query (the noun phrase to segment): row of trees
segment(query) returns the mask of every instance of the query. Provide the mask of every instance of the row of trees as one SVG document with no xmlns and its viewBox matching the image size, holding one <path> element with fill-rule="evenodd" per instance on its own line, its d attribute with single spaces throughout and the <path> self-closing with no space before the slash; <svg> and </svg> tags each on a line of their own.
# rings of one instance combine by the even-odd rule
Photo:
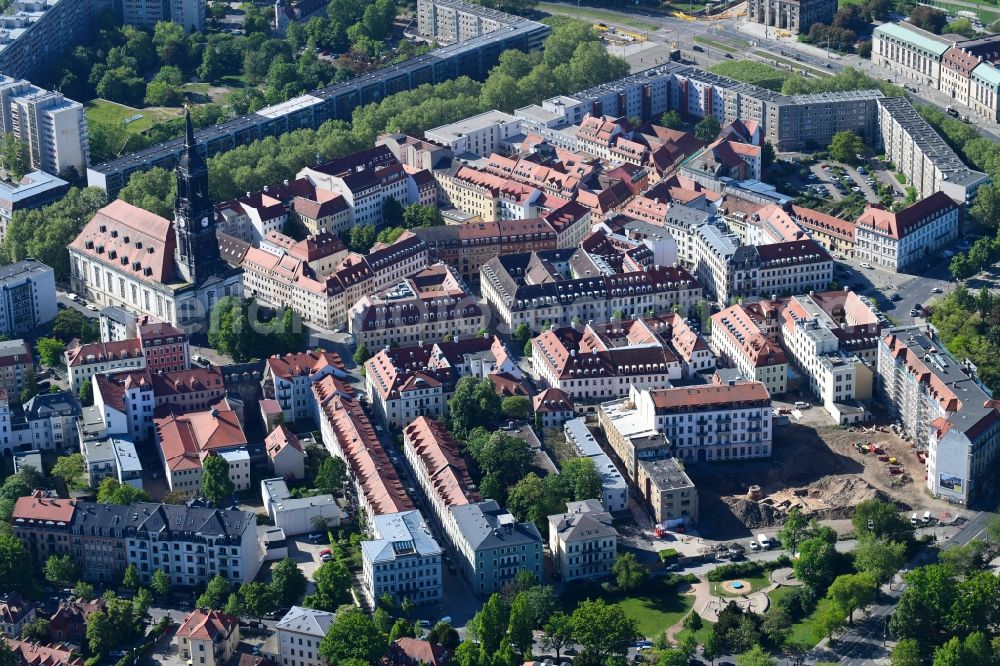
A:
<svg viewBox="0 0 1000 666">
<path fill-rule="evenodd" d="M 307 579 L 295 563 L 288 557 L 274 564 L 271 572 L 272 576 L 271 582 L 267 584 L 255 581 L 235 586 L 218 574 L 208 582 L 205 589 L 196 601 L 197 606 L 223 611 L 234 616 L 259 619 L 272 610 L 293 605 L 301 600 L 307 588 Z M 319 572 L 323 567 L 316 572 L 317 586 L 319 586 Z"/>
</svg>

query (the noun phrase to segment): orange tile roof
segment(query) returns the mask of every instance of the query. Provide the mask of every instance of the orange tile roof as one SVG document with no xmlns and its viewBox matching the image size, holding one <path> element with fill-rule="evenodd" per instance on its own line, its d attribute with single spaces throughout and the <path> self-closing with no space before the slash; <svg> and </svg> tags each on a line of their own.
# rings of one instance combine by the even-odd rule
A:
<svg viewBox="0 0 1000 666">
<path fill-rule="evenodd" d="M 164 283 L 173 282 L 176 278 L 174 256 L 176 241 L 173 222 L 117 198 L 97 212 L 69 246 L 100 263 L 114 263 L 117 270 L 131 273 L 139 279 Z"/>
<path fill-rule="evenodd" d="M 268 357 L 266 361 L 268 367 L 275 376 L 290 380 L 293 376 L 311 375 L 315 372 L 320 371 L 330 366 L 341 371 L 345 370 L 344 365 L 339 355 L 334 352 L 327 352 L 323 350 L 316 350 Z"/>
<path fill-rule="evenodd" d="M 421 415 L 403 430 L 404 442 L 412 448 L 424 467 L 436 494 L 446 507 L 461 505 L 477 502 L 480 498 L 476 492 L 468 489 L 472 486 L 472 480 L 465 461 L 460 454 L 457 445 L 444 425 L 437 421 Z"/>
<path fill-rule="evenodd" d="M 238 626 L 239 620 L 235 617 L 221 613 L 215 610 L 208 610 L 199 608 L 188 614 L 177 633 L 189 639 L 215 641 L 218 635 L 228 636 Z"/>
<path fill-rule="evenodd" d="M 246 446 L 247 440 L 236 414 L 224 398 L 218 402 L 211 410 L 179 415 L 172 415 L 154 419 L 154 425 L 167 467 L 172 470 L 198 468 L 209 453 L 215 451 Z"/>
<path fill-rule="evenodd" d="M 273 459 L 283 450 L 289 447 L 301 453 L 304 452 L 297 436 L 288 429 L 284 424 L 280 424 L 265 438 L 264 443 L 268 456 Z"/>
<path fill-rule="evenodd" d="M 759 382 L 751 382 L 733 385 L 705 385 L 664 389 L 650 391 L 656 411 L 689 408 L 712 407 L 731 407 L 738 403 L 756 403 L 760 405 L 770 404 L 770 397 L 764 384 Z"/>
<path fill-rule="evenodd" d="M 84 660 L 73 651 L 59 647 L 45 646 L 21 640 L 12 639 L 4 635 L 0 634 L 2 638 L 13 651 L 21 666 L 82 666 Z"/>
<path fill-rule="evenodd" d="M 69 523 L 72 519 L 76 508 L 76 500 L 70 499 L 57 499 L 45 497 L 27 496 L 18 498 L 12 516 L 16 524 L 19 520 L 30 521 L 48 521 Z"/>
</svg>

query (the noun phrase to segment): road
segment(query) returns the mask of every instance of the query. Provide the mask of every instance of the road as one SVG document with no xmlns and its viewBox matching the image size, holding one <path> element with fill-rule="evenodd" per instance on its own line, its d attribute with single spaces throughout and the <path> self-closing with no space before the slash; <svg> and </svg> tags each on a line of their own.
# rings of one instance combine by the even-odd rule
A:
<svg viewBox="0 0 1000 666">
<path fill-rule="evenodd" d="M 884 645 L 888 637 L 887 624 L 894 607 L 905 588 L 905 583 L 897 576 L 896 580 L 883 588 L 879 602 L 872 606 L 866 616 L 856 621 L 854 626 L 838 637 L 832 644 L 828 643 L 807 653 L 805 663 L 815 663 L 821 661 L 830 661 L 851 666 L 861 666 L 889 656 L 891 650 Z M 987 512 L 977 512 L 946 542 L 945 549 L 965 544 L 975 539 L 983 539 L 987 524 L 994 514 Z M 910 569 L 929 563 L 935 559 L 934 550 L 924 549 L 906 567 Z"/>
</svg>

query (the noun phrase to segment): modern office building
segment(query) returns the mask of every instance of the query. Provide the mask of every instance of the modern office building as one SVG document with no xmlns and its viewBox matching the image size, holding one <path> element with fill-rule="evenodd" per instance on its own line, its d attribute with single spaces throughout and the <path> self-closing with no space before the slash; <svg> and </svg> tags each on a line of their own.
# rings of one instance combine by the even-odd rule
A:
<svg viewBox="0 0 1000 666">
<path fill-rule="evenodd" d="M 27 259 L 0 267 L 0 333 L 8 337 L 17 337 L 32 333 L 36 328 L 53 320 L 57 314 L 56 295 L 54 272 L 52 268 L 34 259 Z"/>
</svg>

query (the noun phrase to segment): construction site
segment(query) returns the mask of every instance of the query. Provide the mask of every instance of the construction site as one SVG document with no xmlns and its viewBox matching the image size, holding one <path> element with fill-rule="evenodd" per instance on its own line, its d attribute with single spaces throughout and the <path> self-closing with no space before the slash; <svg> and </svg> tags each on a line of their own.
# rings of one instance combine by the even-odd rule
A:
<svg viewBox="0 0 1000 666">
<path fill-rule="evenodd" d="M 868 499 L 892 501 L 903 511 L 944 510 L 951 506 L 929 496 L 924 486 L 925 473 L 924 462 L 911 445 L 897 434 L 890 425 L 848 428 L 829 425 L 818 409 L 805 410 L 803 419 L 775 428 L 772 458 L 768 460 L 690 466 L 687 471 L 698 488 L 700 507 L 699 532 L 706 537 L 725 539 L 752 533 L 752 529 L 781 525 L 790 508 L 797 507 L 807 518 L 830 519 L 850 518 L 857 504 Z"/>
</svg>

